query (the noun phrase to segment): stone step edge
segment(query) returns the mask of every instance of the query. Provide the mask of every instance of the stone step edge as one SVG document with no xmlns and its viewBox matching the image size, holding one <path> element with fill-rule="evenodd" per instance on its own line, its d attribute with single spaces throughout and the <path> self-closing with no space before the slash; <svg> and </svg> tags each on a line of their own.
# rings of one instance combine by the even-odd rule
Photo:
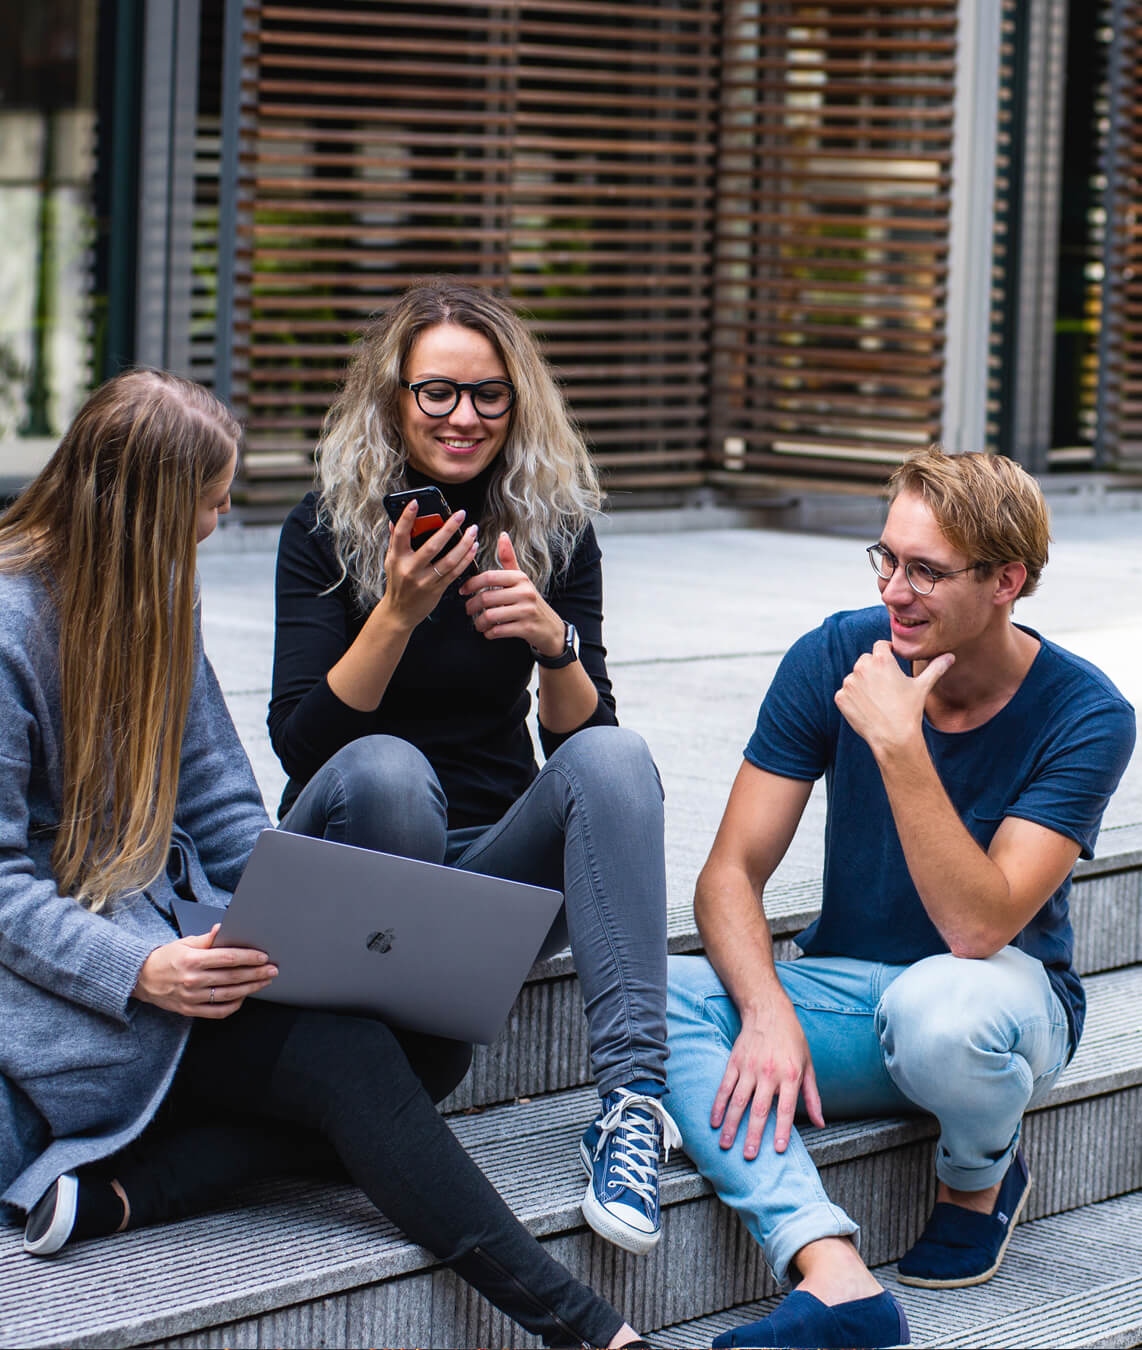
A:
<svg viewBox="0 0 1142 1350">
<path fill-rule="evenodd" d="M 526 1214 L 533 1231 L 544 1235 L 560 1231 L 578 1210 L 565 1204 L 560 1220 L 549 1207 L 541 1215 L 528 1210 L 527 1197 L 513 1192 L 511 1172 L 531 1175 L 538 1158 L 503 1175 L 505 1154 L 521 1136 L 521 1109 L 527 1112 L 526 1134 L 541 1147 L 546 1143 L 562 1148 L 564 1164 L 547 1165 L 546 1175 L 552 1182 L 568 1172 L 578 1176 L 577 1135 L 589 1123 L 598 1098 L 591 1087 L 572 1088 L 526 1102 L 497 1105 L 449 1119 L 457 1135 L 484 1167 L 518 1214 Z M 1142 1084 L 1142 1027 L 1137 1010 L 1142 1004 L 1142 967 L 1134 967 L 1087 979 L 1088 1009 L 1087 1027 L 1076 1055 L 1036 1110 L 1044 1110 Z M 931 1118 L 919 1116 L 846 1121 L 820 1129 L 805 1127 L 802 1135 L 818 1167 L 936 1135 L 936 1125 Z M 663 1206 L 705 1193 L 709 1188 L 688 1163 L 672 1157 L 663 1174 Z"/>
<path fill-rule="evenodd" d="M 1043 1107 L 1119 1089 L 1142 1082 L 1142 1026 L 1136 1009 L 1142 1005 L 1142 966 L 1126 968 L 1087 978 L 1084 983 L 1088 1002 L 1086 1024 L 1077 1054 L 1061 1073 Z M 465 1110 L 448 1118 L 467 1148 L 520 1136 L 520 1119 L 527 1119 L 526 1132 L 550 1133 L 563 1128 L 563 1118 L 573 1107 L 582 1113 L 584 1128 L 598 1098 L 589 1084 L 544 1095 Z M 823 1132 L 807 1127 L 804 1137 L 820 1141 L 830 1139 L 834 1130 L 848 1129 L 848 1125 L 827 1127 Z"/>
<path fill-rule="evenodd" d="M 935 1350 L 969 1350 L 982 1345 L 990 1347 L 1011 1347 L 1015 1350 L 1052 1350 L 1056 1348 L 1137 1346 L 1142 1342 L 1142 1274 L 1106 1284 L 1093 1291 L 1054 1300 L 1036 1309 L 979 1326 L 969 1335 L 934 1339 L 917 1344 Z"/>
<path fill-rule="evenodd" d="M 408 1242 L 351 1187 L 318 1187 L 308 1183 L 281 1183 L 264 1206 L 206 1216 L 117 1238 L 117 1259 L 158 1261 L 168 1276 L 183 1245 L 214 1247 L 219 1223 L 233 1240 L 222 1244 L 222 1268 L 210 1270 L 220 1292 L 197 1289 L 190 1299 L 131 1323 L 133 1343 L 170 1334 L 172 1318 L 183 1332 L 323 1297 L 434 1266 L 432 1255 Z M 455 1130 L 518 1215 L 538 1238 L 554 1236 L 582 1228 L 578 1206 L 584 1184 L 575 1145 L 597 1099 L 591 1089 L 576 1089 L 518 1106 L 500 1107 L 452 1121 Z M 1142 1034 L 1135 1011 L 1142 986 L 1142 969 L 1102 977 L 1092 1001 L 1092 1049 L 1087 1070 L 1077 1058 L 1040 1110 L 1142 1082 Z M 47 1308 L 61 1296 L 71 1298 L 51 1274 L 71 1268 L 75 1282 L 90 1290 L 102 1259 L 100 1243 L 71 1248 L 52 1262 L 31 1262 L 19 1249 L 19 1229 L 0 1233 L 0 1308 L 17 1306 L 9 1298 L 36 1301 L 48 1321 L 61 1322 Z M 926 1117 L 845 1122 L 805 1133 L 806 1143 L 818 1166 L 824 1167 L 935 1136 L 935 1123 Z M 709 1193 L 710 1188 L 683 1157 L 673 1156 L 661 1182 L 663 1209 Z M 89 1303 L 84 1322 L 97 1321 L 102 1330 L 79 1338 L 73 1325 L 43 1344 L 111 1345 L 124 1342 L 120 1329 L 128 1319 L 114 1310 L 93 1317 Z M 1107 1042 L 1097 1023 L 1119 1021 L 1129 1019 L 1134 1035 L 1126 1039 L 1131 1065 L 1105 1065 Z M 22 1325 L 14 1337 L 5 1332 L 0 1314 L 0 1344 L 31 1342 L 31 1327 Z M 240 1254 L 252 1251 L 263 1254 L 257 1273 Z M 306 1236 L 308 1242 L 282 1242 L 280 1229 Z"/>
<path fill-rule="evenodd" d="M 775 941 L 787 941 L 812 923 L 819 913 L 821 900 L 821 880 L 778 883 L 767 890 L 765 902 L 768 922 Z M 1080 859 L 1075 868 L 1075 885 L 1079 890 L 1101 879 L 1125 872 L 1142 872 L 1142 825 L 1130 825 L 1104 831 L 1101 842 L 1106 850 L 1090 860 Z M 668 950 L 673 954 L 690 954 L 701 951 L 702 944 L 695 925 L 691 905 L 672 903 L 668 909 Z M 535 964 L 528 976 L 529 983 L 575 974 L 570 951 L 565 950 Z M 1081 897 L 1072 895 L 1072 904 Z"/>
<path fill-rule="evenodd" d="M 1020 1240 L 1008 1252 L 998 1277 L 984 1285 L 961 1291 L 922 1291 L 896 1283 L 894 1262 L 875 1268 L 879 1279 L 912 1311 L 913 1350 L 970 1350 L 974 1347 L 1016 1347 L 1020 1350 L 1053 1350 L 1057 1347 L 1131 1346 L 1142 1342 L 1142 1191 L 1029 1222 L 1019 1227 Z M 1134 1219 L 1135 1241 L 1128 1254 L 1137 1253 L 1137 1270 L 1125 1276 L 1120 1272 L 1080 1291 L 1047 1293 L 1034 1307 L 1020 1307 L 996 1316 L 994 1304 L 1009 1296 L 1002 1287 L 1022 1284 L 1042 1271 L 1042 1263 L 1055 1248 L 1067 1245 L 1067 1232 L 1081 1216 L 1100 1226 L 1112 1226 L 1125 1210 Z M 781 1300 L 771 1297 L 661 1328 L 653 1333 L 654 1342 L 664 1350 L 685 1350 L 709 1344 L 712 1337 L 734 1326 L 766 1316 Z M 954 1331 L 919 1336 L 915 1333 L 932 1320 L 942 1306 L 963 1316 L 972 1301 L 984 1303 L 979 1319 Z M 1074 1280 L 1082 1280 L 1086 1263 L 1075 1263 Z"/>
</svg>

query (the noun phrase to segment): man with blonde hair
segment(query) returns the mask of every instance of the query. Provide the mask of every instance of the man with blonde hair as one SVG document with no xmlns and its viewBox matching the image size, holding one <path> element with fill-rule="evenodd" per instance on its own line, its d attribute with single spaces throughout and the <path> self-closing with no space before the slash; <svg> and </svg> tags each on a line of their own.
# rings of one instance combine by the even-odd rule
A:
<svg viewBox="0 0 1142 1350">
<path fill-rule="evenodd" d="M 1066 903 L 1075 861 L 1092 854 L 1103 810 L 1129 758 L 1134 740 L 1133 710 L 1102 672 L 1011 619 L 1015 600 L 1034 591 L 1048 555 L 1048 512 L 1035 480 L 1007 458 L 930 449 L 903 463 L 890 481 L 890 507 L 880 540 L 868 548 L 882 605 L 834 615 L 789 649 L 766 696 L 694 899 L 707 957 L 671 958 L 669 1100 L 689 1155 L 762 1246 L 777 1279 L 797 1287 L 769 1317 L 718 1338 L 714 1345 L 875 1347 L 908 1343 L 905 1315 L 857 1255 L 857 1225 L 829 1199 L 792 1122 L 800 1101 L 809 1120 L 926 1111 L 938 1117 L 937 1202 L 921 1238 L 899 1262 L 900 1281 L 938 1289 L 981 1283 L 996 1272 L 1031 1183 L 1018 1140 L 1023 1112 L 1044 1097 L 1077 1046 L 1085 1011 Z M 803 959 L 775 963 L 761 897 L 792 839 L 815 779 L 825 774 L 829 794 L 821 917 L 797 938 Z"/>
</svg>

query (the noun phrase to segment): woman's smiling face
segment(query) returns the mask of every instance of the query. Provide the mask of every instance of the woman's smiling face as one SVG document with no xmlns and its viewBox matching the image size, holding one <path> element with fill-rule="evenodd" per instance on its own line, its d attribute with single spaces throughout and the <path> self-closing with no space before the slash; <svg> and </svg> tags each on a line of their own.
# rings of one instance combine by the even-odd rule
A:
<svg viewBox="0 0 1142 1350">
<path fill-rule="evenodd" d="M 440 483 L 464 483 L 475 477 L 495 459 L 506 441 L 512 419 L 510 413 L 494 419 L 480 416 L 467 392 L 461 395 L 456 407 L 444 417 L 432 417 L 421 410 L 412 391 L 401 390 L 401 427 L 409 463 L 428 478 Z M 448 321 L 422 331 L 410 351 L 401 377 L 410 384 L 437 377 L 465 384 L 495 379 L 507 381 L 509 375 L 491 342 L 478 332 Z"/>
</svg>

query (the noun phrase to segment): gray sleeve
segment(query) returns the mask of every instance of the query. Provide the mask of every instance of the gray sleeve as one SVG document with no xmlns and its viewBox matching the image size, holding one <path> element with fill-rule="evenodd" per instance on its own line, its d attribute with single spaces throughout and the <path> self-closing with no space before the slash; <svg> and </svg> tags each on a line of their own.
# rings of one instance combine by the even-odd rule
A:
<svg viewBox="0 0 1142 1350">
<path fill-rule="evenodd" d="M 18 976 L 93 1010 L 125 1021 L 127 1004 L 142 965 L 154 946 L 57 893 L 55 882 L 34 859 L 29 845 L 32 828 L 30 805 L 35 748 L 42 742 L 28 665 L 6 648 L 0 656 L 0 961 Z"/>
</svg>

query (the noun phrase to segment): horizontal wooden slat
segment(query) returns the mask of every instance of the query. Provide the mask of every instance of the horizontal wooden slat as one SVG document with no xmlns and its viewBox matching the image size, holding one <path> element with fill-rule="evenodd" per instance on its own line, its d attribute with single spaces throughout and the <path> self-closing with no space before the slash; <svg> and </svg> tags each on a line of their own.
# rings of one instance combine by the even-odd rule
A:
<svg viewBox="0 0 1142 1350">
<path fill-rule="evenodd" d="M 834 436 L 844 457 L 883 454 L 883 435 L 933 421 L 940 402 L 957 12 L 953 0 L 783 4 L 779 20 L 740 0 L 673 0 L 659 4 L 572 0 L 306 5 L 279 2 L 247 7 L 250 61 L 242 83 L 250 132 L 240 150 L 244 208 L 239 217 L 239 307 L 233 337 L 238 389 L 249 423 L 248 475 L 265 490 L 308 470 L 312 445 L 357 333 L 417 274 L 452 271 L 512 296 L 543 343 L 608 480 L 661 485 L 701 481 L 704 466 L 720 462 L 720 437 L 747 427 L 747 455 L 771 453 L 788 463 L 790 436 L 811 462 Z"/>
<path fill-rule="evenodd" d="M 1105 397 L 1098 433 L 1104 456 L 1111 465 L 1135 467 L 1142 464 L 1142 194 L 1142 18 L 1142 4 L 1136 3 L 1112 7 L 1115 22 L 1110 60 L 1115 66 L 1119 115 L 1108 150 L 1110 160 L 1103 171 L 1109 170 L 1114 190 L 1106 223 L 1108 238 L 1105 256 L 1108 266 L 1102 306 L 1111 340 L 1105 344 L 1114 368 L 1103 373 Z"/>
<path fill-rule="evenodd" d="M 715 326 L 711 346 L 714 416 L 711 454 L 732 437 L 735 463 L 757 467 L 811 463 L 816 454 L 852 466 L 900 455 L 885 435 L 910 443 L 937 433 L 941 403 L 955 83 L 957 7 L 953 0 L 923 6 L 892 3 L 787 4 L 777 25 L 743 2 L 727 5 L 736 44 L 723 66 L 719 189 L 715 235 Z M 735 275 L 746 264 L 756 276 Z"/>
<path fill-rule="evenodd" d="M 835 477 L 839 475 L 841 460 L 846 475 L 882 483 L 887 475 L 885 466 L 898 464 L 908 453 L 927 442 L 918 441 L 909 445 L 871 447 L 846 445 L 838 440 L 822 441 L 818 454 L 804 454 L 791 450 L 780 453 L 769 451 L 753 451 L 738 458 L 743 467 L 740 482 L 752 486 L 749 474 L 762 472 L 788 474 L 816 474 L 820 477 Z M 718 475 L 718 481 L 724 486 L 732 486 L 733 480 L 727 475 Z"/>
<path fill-rule="evenodd" d="M 560 89 L 560 84 L 614 86 L 614 69 L 559 68 L 551 62 L 558 52 L 531 51 L 517 47 L 512 60 L 513 99 L 528 91 L 531 98 L 556 97 L 564 101 L 579 91 Z M 694 106 L 715 87 L 716 64 L 712 58 L 698 58 L 685 61 L 685 73 L 676 66 L 667 72 L 623 63 L 621 88 L 607 87 L 609 100 L 629 99 L 642 103 L 645 97 L 635 91 L 671 90 L 676 97 L 671 102 L 685 103 L 677 94 L 687 90 Z M 335 72 L 344 75 L 375 75 L 392 73 L 394 66 L 391 57 L 399 47 L 391 38 L 355 44 L 355 51 L 375 47 L 378 57 L 347 56 L 319 57 L 307 51 L 303 65 L 307 72 Z M 439 57 L 450 53 L 439 53 L 430 61 L 402 60 L 397 68 L 401 78 L 411 81 L 408 85 L 385 84 L 384 97 L 394 100 L 409 95 L 414 99 L 440 98 Z M 482 77 L 502 81 L 505 73 L 503 60 L 488 60 L 491 50 L 484 48 L 484 62 L 463 61 L 465 86 L 454 91 L 458 97 L 470 91 L 470 81 Z M 278 89 L 293 92 L 328 90 L 339 98 L 348 92 L 344 84 L 261 79 L 258 86 L 265 91 Z M 262 70 L 297 69 L 299 65 L 296 55 L 264 53 L 260 65 Z M 518 88 L 530 79 L 542 82 L 542 87 L 531 91 Z M 451 55 L 470 56 L 468 43 L 461 43 Z M 535 70 L 526 65 L 529 54 L 536 62 Z M 430 83 L 413 83 L 414 78 Z"/>
<path fill-rule="evenodd" d="M 439 126 L 421 132 L 410 115 L 412 125 L 402 130 L 400 142 L 412 152 L 423 146 L 435 149 L 451 146 L 469 153 L 483 148 L 504 156 L 503 163 L 536 169 L 555 168 L 560 161 L 538 157 L 539 152 L 566 152 L 568 140 L 519 130 L 511 138 L 502 134 L 484 134 L 470 127 L 450 131 Z M 713 161 L 716 147 L 703 141 L 671 146 L 671 161 L 656 163 L 651 170 L 644 161 L 647 153 L 662 155 L 662 143 L 625 137 L 621 140 L 578 139 L 574 148 L 579 156 L 598 150 L 613 156 L 613 160 L 576 160 L 600 172 L 625 170 L 627 159 L 637 160 L 642 174 L 680 175 L 693 170 L 684 161 Z M 264 146 L 282 142 L 297 143 L 300 136 L 326 144 L 380 145 L 392 150 L 392 141 L 383 128 L 366 126 L 347 128 L 343 126 L 295 127 L 268 124 L 258 127 L 258 148 L 250 147 L 242 157 L 246 165 L 257 155 L 266 153 Z M 318 155 L 312 162 L 320 164 L 324 156 Z M 463 161 L 483 165 L 483 160 Z M 529 161 L 528 152 L 538 156 Z"/>
<path fill-rule="evenodd" d="M 239 261 L 270 263 L 304 262 L 393 265 L 454 272 L 458 265 L 475 268 L 489 263 L 491 254 L 470 248 L 409 249 L 403 242 L 448 241 L 446 232 L 405 229 L 390 250 L 308 249 L 300 253 L 287 248 L 238 248 Z M 601 266 L 613 263 L 642 270 L 646 265 L 646 251 L 639 246 L 645 241 L 635 238 L 626 250 L 578 247 L 572 238 L 562 245 L 554 241 L 539 240 L 532 249 L 523 249 L 516 240 L 512 261 L 517 266 L 546 267 L 552 263 Z M 664 268 L 707 268 L 709 255 L 701 240 L 687 241 L 684 235 L 666 241 L 672 246 L 655 261 Z M 501 257 L 506 260 L 507 230 L 501 235 L 489 230 L 478 235 L 487 245 L 504 245 Z M 386 277 L 375 271 L 371 279 L 377 283 L 386 282 L 399 291 L 408 274 Z M 295 286 L 306 278 L 296 273 L 288 282 Z"/>
</svg>

